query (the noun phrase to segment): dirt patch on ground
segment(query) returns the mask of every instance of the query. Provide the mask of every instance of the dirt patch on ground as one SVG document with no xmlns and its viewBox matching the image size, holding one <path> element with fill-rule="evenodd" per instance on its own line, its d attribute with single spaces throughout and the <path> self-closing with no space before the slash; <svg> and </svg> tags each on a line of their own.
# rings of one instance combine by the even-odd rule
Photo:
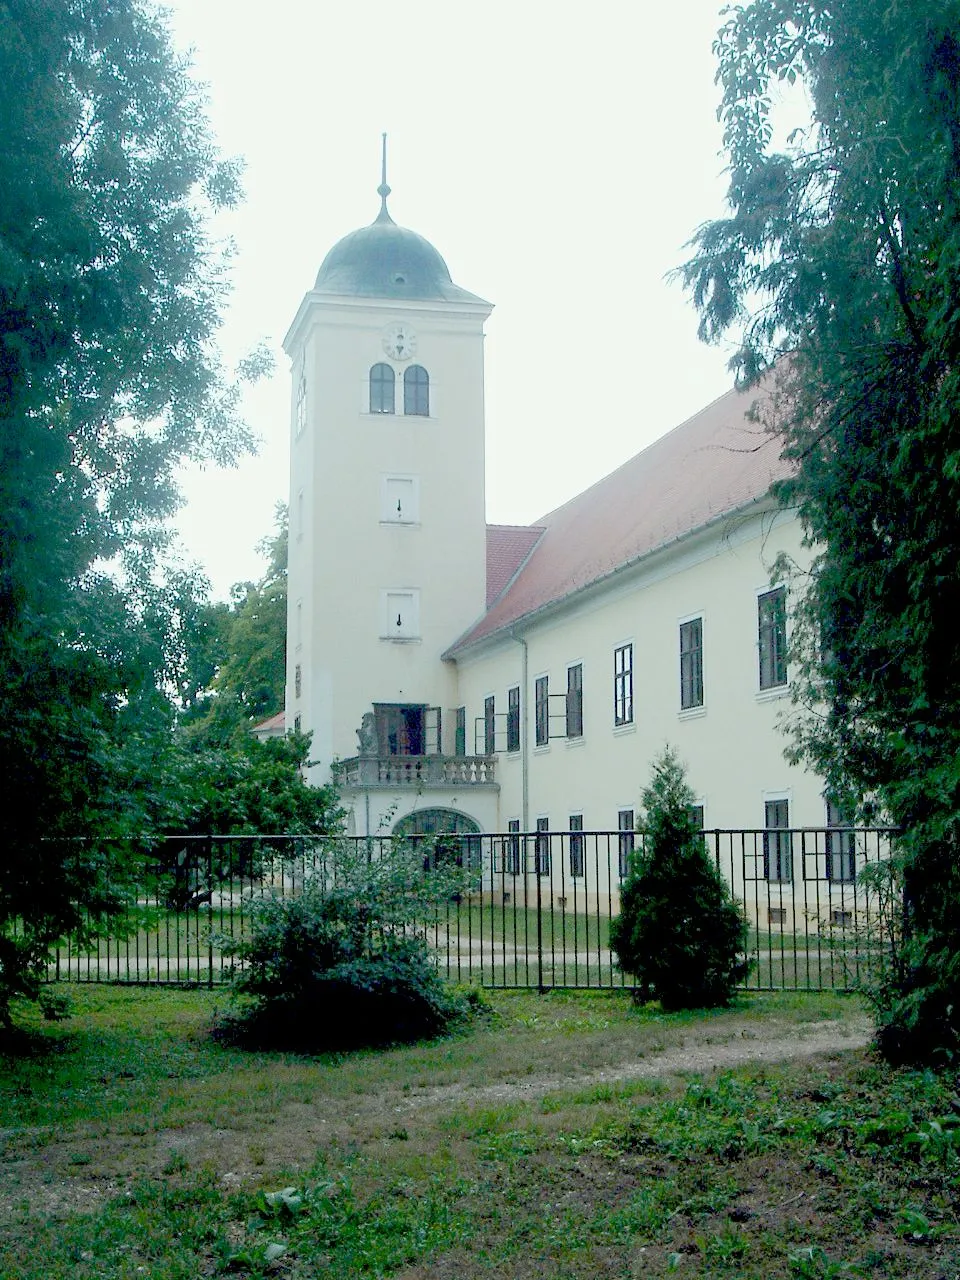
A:
<svg viewBox="0 0 960 1280">
<path fill-rule="evenodd" d="M 261 1177 L 264 1169 L 308 1170 L 314 1163 L 318 1151 L 331 1145 L 362 1145 L 389 1140 L 399 1128 L 415 1130 L 458 1108 L 531 1101 L 555 1093 L 643 1079 L 674 1079 L 691 1073 L 705 1074 L 747 1063 L 773 1063 L 864 1048 L 872 1031 L 868 1020 L 857 1013 L 843 1019 L 802 1024 L 777 1020 L 692 1024 L 679 1044 L 612 1061 L 586 1071 L 550 1075 L 541 1069 L 522 1078 L 504 1078 L 485 1085 L 455 1083 L 371 1089 L 346 1098 L 330 1098 L 319 1092 L 310 1101 L 286 1102 L 255 1117 L 221 1125 L 194 1124 L 119 1135 L 108 1132 L 74 1132 L 62 1136 L 45 1130 L 0 1131 L 0 1219 L 24 1212 L 58 1214 L 95 1209 L 100 1202 L 123 1192 L 137 1177 L 154 1177 L 170 1169 L 171 1161 L 214 1168 L 225 1186 L 234 1188 Z"/>
<path fill-rule="evenodd" d="M 759 1031 L 757 1025 L 725 1029 L 721 1038 L 712 1038 L 708 1032 L 692 1031 L 679 1047 L 650 1054 L 638 1059 L 618 1062 L 588 1073 L 502 1082 L 483 1087 L 451 1085 L 412 1091 L 394 1108 L 398 1111 L 462 1102 L 467 1091 L 472 1104 L 533 1099 L 564 1090 L 648 1078 L 660 1078 L 705 1073 L 751 1062 L 775 1062 L 866 1047 L 873 1031 L 867 1017 L 849 1019 L 802 1024 L 768 1022 Z"/>
</svg>

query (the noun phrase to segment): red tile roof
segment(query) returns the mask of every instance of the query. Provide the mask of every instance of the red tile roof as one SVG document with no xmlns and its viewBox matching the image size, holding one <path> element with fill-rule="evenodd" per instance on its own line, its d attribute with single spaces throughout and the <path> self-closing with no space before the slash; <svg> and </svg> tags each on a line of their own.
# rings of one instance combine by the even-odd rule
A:
<svg viewBox="0 0 960 1280">
<path fill-rule="evenodd" d="M 258 736 L 269 736 L 274 733 L 279 732 L 283 733 L 285 726 L 285 715 L 284 711 L 280 711 L 272 716 L 251 726 L 250 732 Z"/>
<path fill-rule="evenodd" d="M 486 534 L 486 602 L 488 609 L 509 585 L 526 560 L 544 531 L 543 526 L 487 525 Z"/>
<path fill-rule="evenodd" d="M 747 416 L 760 394 L 756 389 L 746 392 L 730 391 L 595 484 L 527 529 L 529 555 L 522 561 L 523 527 L 488 527 L 488 610 L 448 651 L 451 655 L 598 581 L 617 570 L 725 515 L 764 498 L 775 480 L 788 474 L 777 440 Z M 510 553 L 521 571 L 509 576 Z M 492 558 L 494 578 L 489 579 Z"/>
</svg>

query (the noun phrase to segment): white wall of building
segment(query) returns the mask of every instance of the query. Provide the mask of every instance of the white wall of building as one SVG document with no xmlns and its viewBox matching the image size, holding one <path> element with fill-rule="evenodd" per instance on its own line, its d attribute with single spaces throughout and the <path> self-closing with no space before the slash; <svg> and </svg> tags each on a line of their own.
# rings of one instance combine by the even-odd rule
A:
<svg viewBox="0 0 960 1280">
<path fill-rule="evenodd" d="M 495 695 L 497 712 L 506 712 L 508 687 L 521 682 L 523 654 L 519 636 L 527 642 L 527 680 L 522 692 L 522 716 L 527 732 L 526 750 L 510 754 L 503 749 L 502 717 L 498 714 L 497 778 L 500 785 L 499 828 L 515 817 L 529 830 L 538 817 L 549 816 L 551 829 L 565 830 L 570 814 L 583 814 L 584 829 L 616 830 L 619 809 L 640 809 L 640 792 L 650 779 L 650 763 L 668 743 L 678 749 L 708 827 L 764 827 L 764 797 L 783 794 L 790 799 L 790 824 L 822 826 L 825 820 L 820 781 L 785 761 L 781 715 L 790 708 L 789 685 L 763 693 L 759 688 L 757 594 L 767 589 L 777 553 L 784 552 L 801 562 L 809 553 L 802 548 L 799 527 L 790 515 L 767 510 L 748 517 L 731 517 L 704 534 L 689 538 L 553 613 L 517 629 L 516 636 L 491 640 L 459 659 L 459 696 L 469 723 L 483 714 L 484 698 Z M 582 663 L 583 735 L 577 739 L 554 738 L 543 748 L 534 743 L 534 692 L 536 677 L 547 674 L 551 693 L 566 693 L 568 665 Z M 703 707 L 685 711 L 680 706 L 679 626 L 682 620 L 703 618 Z M 633 723 L 614 725 L 614 650 L 628 643 L 633 645 Z M 527 768 L 527 800 L 524 814 L 523 768 Z M 551 710 L 562 716 L 561 700 Z"/>
<path fill-rule="evenodd" d="M 485 304 L 340 298 L 309 293 L 285 343 L 292 362 L 291 524 L 288 621 L 288 722 L 312 731 L 317 782 L 327 778 L 331 761 L 357 754 L 357 729 L 374 702 L 451 706 L 455 696 L 455 671 L 439 656 L 482 611 L 485 600 L 483 322 L 490 308 Z M 430 378 L 430 416 L 403 414 L 403 373 L 413 363 L 425 368 Z M 397 373 L 396 413 L 370 412 L 369 373 L 375 364 L 388 363 Z M 385 333 L 400 319 L 415 328 L 418 346 L 413 360 L 390 360 L 382 347 Z M 386 500 L 402 480 L 415 500 L 414 520 L 389 521 Z M 306 381 L 306 425 L 298 431 L 297 390 L 301 374 Z M 390 624 L 399 602 L 411 617 L 401 634 Z"/>
</svg>

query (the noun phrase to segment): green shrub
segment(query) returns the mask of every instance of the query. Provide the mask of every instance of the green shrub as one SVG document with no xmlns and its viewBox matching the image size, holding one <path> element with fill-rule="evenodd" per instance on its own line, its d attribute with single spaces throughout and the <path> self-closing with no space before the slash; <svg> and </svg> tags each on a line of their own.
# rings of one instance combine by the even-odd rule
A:
<svg viewBox="0 0 960 1280">
<path fill-rule="evenodd" d="M 620 968 L 634 979 L 639 997 L 659 999 L 665 1009 L 716 1007 L 727 1004 L 747 971 L 745 957 L 747 926 L 740 907 L 733 901 L 724 878 L 708 856 L 692 816 L 693 797 L 676 754 L 669 748 L 653 763 L 653 780 L 643 793 L 642 845 L 634 854 L 621 895 L 621 914 L 611 923 L 610 940 Z"/>
<path fill-rule="evenodd" d="M 423 845 L 414 848 L 402 841 L 369 848 L 346 841 L 330 841 L 323 865 L 293 898 L 274 895 L 254 904 L 251 937 L 229 945 L 237 960 L 234 983 L 238 1010 L 228 1024 L 232 1031 L 257 1043 L 320 1051 L 405 1042 L 439 1034 L 468 1012 L 467 1001 L 450 989 L 440 975 L 426 942 L 426 926 L 442 903 L 463 890 L 463 872 L 455 866 L 424 870 Z"/>
<path fill-rule="evenodd" d="M 871 1005 L 876 1024 L 876 1044 L 883 1057 L 893 1065 L 930 1065 L 940 1069 L 955 1068 L 960 1058 L 960 840 L 956 823 L 933 835 L 921 824 L 902 835 L 890 860 L 865 867 L 857 879 L 878 901 L 874 934 L 870 939 L 869 964 L 858 986 Z"/>
</svg>

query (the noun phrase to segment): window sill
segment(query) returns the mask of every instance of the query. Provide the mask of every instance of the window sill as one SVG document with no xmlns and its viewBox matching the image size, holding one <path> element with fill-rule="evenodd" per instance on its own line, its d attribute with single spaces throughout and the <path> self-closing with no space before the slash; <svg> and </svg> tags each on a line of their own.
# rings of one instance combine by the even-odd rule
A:
<svg viewBox="0 0 960 1280">
<path fill-rule="evenodd" d="M 549 753 L 550 749 L 549 744 L 535 745 L 533 751 L 533 755 L 543 755 Z"/>
<path fill-rule="evenodd" d="M 401 645 L 408 644 L 418 644 L 422 642 L 420 636 L 403 636 L 381 635 L 379 638 L 382 642 Z"/>
<path fill-rule="evenodd" d="M 395 411 L 394 412 L 361 410 L 360 415 L 362 419 L 377 420 L 414 421 L 427 422 L 436 420 L 435 415 L 415 414 L 407 414 Z"/>
<path fill-rule="evenodd" d="M 681 709 L 678 713 L 678 719 L 682 721 L 703 718 L 706 714 L 707 710 L 705 705 Z"/>
<path fill-rule="evenodd" d="M 619 725 L 614 725 L 612 731 L 615 737 L 623 736 L 629 734 L 635 733 L 637 728 L 635 720 Z"/>
<path fill-rule="evenodd" d="M 584 736 L 581 734 L 575 737 L 569 737 L 565 739 L 566 749 L 583 747 L 584 743 Z"/>
<path fill-rule="evenodd" d="M 395 527 L 406 528 L 414 528 L 418 529 L 422 526 L 419 521 L 387 520 L 380 520 L 379 524 L 383 528 Z"/>
<path fill-rule="evenodd" d="M 505 754 L 505 759 L 508 761 L 515 761 L 521 759 L 521 753 L 519 749 L 513 750 L 508 750 Z"/>
<path fill-rule="evenodd" d="M 775 701 L 790 696 L 790 688 L 789 684 L 774 686 L 770 688 L 758 690 L 755 695 L 755 702 L 760 703 Z"/>
</svg>

